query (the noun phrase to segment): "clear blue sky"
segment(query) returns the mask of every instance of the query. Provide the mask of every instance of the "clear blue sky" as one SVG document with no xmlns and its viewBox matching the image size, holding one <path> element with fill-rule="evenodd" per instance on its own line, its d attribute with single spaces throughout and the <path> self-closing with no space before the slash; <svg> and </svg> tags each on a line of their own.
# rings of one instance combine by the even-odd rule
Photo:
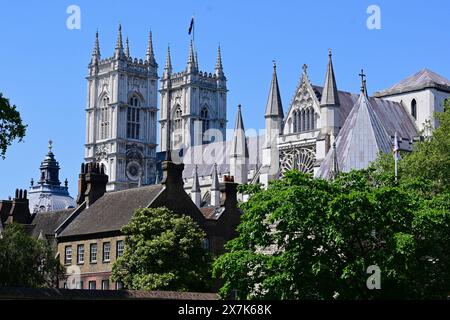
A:
<svg viewBox="0 0 450 320">
<path fill-rule="evenodd" d="M 387 1 L 383 0 L 325 1 L 265 1 L 261 0 L 241 1 L 184 0 L 176 1 L 80 1 L 27 1 L 17 0 L 0 3 L 0 91 L 17 105 L 28 128 L 24 143 L 14 143 L 8 151 L 6 160 L 0 160 L 0 199 L 4 199 L 18 187 L 27 188 L 31 177 L 37 180 L 39 176 L 38 167 L 46 152 L 48 138 L 53 139 L 55 155 L 61 166 L 60 179 L 68 178 L 71 195 L 75 197 L 78 171 L 83 158 L 83 146 L 85 139 L 86 76 L 96 29 L 99 30 L 102 57 L 112 56 L 117 34 L 117 25 L 121 22 L 124 35 L 129 37 L 132 57 L 144 57 L 149 29 L 153 31 L 155 52 L 161 75 L 164 64 L 167 44 L 170 43 L 174 69 L 179 72 L 186 66 L 189 38 L 187 30 L 192 14 L 196 17 L 195 39 L 199 57 L 200 69 L 213 72 L 218 44 L 222 47 L 224 69 L 228 80 L 228 125 L 233 126 L 237 103 L 242 104 L 245 128 L 264 128 L 263 116 L 272 72 L 272 60 L 277 59 L 279 81 L 283 103 L 286 111 L 299 79 L 302 63 L 308 63 L 310 80 L 315 84 L 322 85 L 326 68 L 328 48 L 332 48 L 338 87 L 342 90 L 358 92 L 360 84 L 358 74 L 362 66 L 366 70 L 369 91 L 373 92 L 387 87 L 425 67 L 450 79 L 450 46 L 449 35 L 450 1 Z M 369 30 L 366 26 L 367 6 L 377 4 L 381 10 L 381 30 Z M 66 29 L 67 8 L 72 3 L 81 8 L 81 30 Z"/>
</svg>

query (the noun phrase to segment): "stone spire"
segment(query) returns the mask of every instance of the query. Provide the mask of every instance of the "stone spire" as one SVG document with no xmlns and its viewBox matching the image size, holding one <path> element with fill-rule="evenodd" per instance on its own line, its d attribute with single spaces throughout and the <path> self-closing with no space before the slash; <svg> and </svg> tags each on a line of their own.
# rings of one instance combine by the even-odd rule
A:
<svg viewBox="0 0 450 320">
<path fill-rule="evenodd" d="M 156 61 L 155 60 L 153 46 L 152 36 L 152 32 L 150 30 L 149 35 L 148 44 L 146 54 L 146 61 L 150 62 L 149 63 L 154 65 Z"/>
<path fill-rule="evenodd" d="M 172 67 L 170 51 L 170 47 L 168 45 L 166 60 L 164 71 L 163 78 L 167 78 L 171 75 L 172 71 Z"/>
<path fill-rule="evenodd" d="M 191 39 L 190 44 L 189 53 L 187 67 L 187 72 L 190 73 L 194 72 L 196 69 L 195 56 L 193 46 L 193 42 Z"/>
<path fill-rule="evenodd" d="M 97 64 L 100 60 L 101 55 L 100 53 L 99 40 L 99 36 L 98 31 L 97 29 L 96 34 L 95 41 L 92 56 L 92 61 L 91 59 L 92 64 Z"/>
<path fill-rule="evenodd" d="M 234 176 L 234 181 L 241 184 L 243 183 L 247 183 L 248 175 L 248 159 L 249 155 L 246 136 L 241 112 L 241 107 L 239 104 L 237 113 L 235 127 L 231 153 L 230 166 L 231 175 Z"/>
<path fill-rule="evenodd" d="M 219 77 L 223 76 L 223 69 L 221 53 L 221 49 L 220 45 L 218 46 L 217 59 L 215 69 L 216 75 Z"/>
<path fill-rule="evenodd" d="M 193 184 L 191 190 L 191 197 L 192 201 L 196 204 L 197 208 L 201 206 L 201 194 L 199 180 L 198 176 L 197 165 L 194 167 L 194 171 Z"/>
<path fill-rule="evenodd" d="M 128 38 L 127 36 L 126 41 L 125 56 L 128 58 L 130 58 L 129 41 Z"/>
<path fill-rule="evenodd" d="M 197 51 L 195 51 L 195 64 L 196 70 L 199 70 L 199 66 L 198 59 Z"/>
<path fill-rule="evenodd" d="M 212 175 L 211 192 L 211 205 L 214 206 L 220 206 L 220 196 L 219 181 L 217 171 L 217 165 L 215 162 L 213 169 Z"/>
<path fill-rule="evenodd" d="M 329 51 L 329 58 L 327 70 L 321 100 L 321 106 L 327 105 L 331 105 L 336 106 L 340 105 L 338 90 L 336 84 L 335 76 L 333 66 L 331 48 Z"/>
<path fill-rule="evenodd" d="M 265 112 L 265 117 L 274 117 L 284 119 L 284 114 L 282 106 L 281 97 L 277 77 L 276 64 L 274 61 L 273 70 L 273 75 L 271 84 L 269 94 L 268 100 Z"/>
<path fill-rule="evenodd" d="M 114 57 L 115 59 L 119 59 L 123 58 L 124 54 L 123 50 L 122 31 L 121 24 L 119 24 L 118 35 L 116 44 Z"/>
</svg>

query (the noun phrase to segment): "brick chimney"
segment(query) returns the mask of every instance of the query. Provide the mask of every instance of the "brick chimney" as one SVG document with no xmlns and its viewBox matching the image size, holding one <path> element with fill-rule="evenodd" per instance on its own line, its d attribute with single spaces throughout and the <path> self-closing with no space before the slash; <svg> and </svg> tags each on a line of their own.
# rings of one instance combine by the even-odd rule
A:
<svg viewBox="0 0 450 320">
<path fill-rule="evenodd" d="M 182 174 L 184 169 L 184 165 L 185 164 L 181 163 L 178 164 L 171 161 L 163 161 L 162 164 L 163 178 L 161 182 L 162 184 L 166 186 L 166 188 L 176 188 L 184 191 L 183 187 L 183 183 Z"/>
<path fill-rule="evenodd" d="M 1 200 L 0 203 L 0 223 L 5 223 L 8 218 L 12 205 L 12 200 Z"/>
<path fill-rule="evenodd" d="M 106 191 L 106 186 L 108 181 L 108 177 L 105 173 L 103 164 L 93 162 L 88 163 L 81 165 L 81 172 L 79 175 L 77 205 L 81 205 L 85 200 L 87 208 L 91 205 L 102 196 L 103 196 Z"/>
<path fill-rule="evenodd" d="M 77 206 L 79 206 L 83 203 L 85 199 L 86 185 L 86 181 L 85 177 L 86 173 L 86 167 L 84 163 L 82 163 L 78 181 L 78 195 L 76 200 Z"/>
<path fill-rule="evenodd" d="M 16 189 L 15 196 L 12 202 L 11 208 L 7 219 L 7 223 L 12 223 L 27 224 L 31 223 L 31 215 L 29 209 L 29 202 L 27 198 L 27 191 L 20 189 Z"/>
</svg>

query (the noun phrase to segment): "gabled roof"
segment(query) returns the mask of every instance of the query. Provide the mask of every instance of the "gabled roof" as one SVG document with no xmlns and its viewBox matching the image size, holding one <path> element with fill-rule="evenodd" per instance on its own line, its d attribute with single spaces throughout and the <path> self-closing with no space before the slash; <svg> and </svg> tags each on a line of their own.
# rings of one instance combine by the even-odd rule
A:
<svg viewBox="0 0 450 320">
<path fill-rule="evenodd" d="M 336 149 L 338 165 L 340 171 L 348 172 L 353 169 L 360 169 L 367 168 L 370 162 L 376 159 L 378 152 L 390 153 L 391 148 L 391 143 L 390 136 L 384 126 L 382 121 L 372 105 L 371 101 L 365 94 L 361 94 L 359 98 L 346 120 L 336 139 Z M 323 178 L 328 178 L 333 166 L 333 154 L 332 149 L 330 149 L 319 170 L 317 176 Z"/>
<path fill-rule="evenodd" d="M 43 236 L 54 236 L 56 231 L 57 227 L 63 223 L 76 208 L 71 209 L 62 210 L 60 211 L 42 212 L 35 215 L 31 223 L 34 227 L 32 234 L 37 237 L 42 232 Z"/>
<path fill-rule="evenodd" d="M 130 189 L 121 191 L 107 192 L 89 207 L 80 212 L 78 216 L 74 218 L 72 222 L 57 236 L 59 237 L 76 236 L 112 232 L 117 232 L 130 221 L 136 209 L 148 207 L 157 197 L 164 188 L 164 186 L 159 184 Z"/>
<path fill-rule="evenodd" d="M 403 80 L 389 88 L 380 92 L 375 93 L 374 96 L 379 97 L 387 96 L 402 93 L 425 89 L 426 88 L 434 88 L 442 90 L 450 93 L 450 81 L 442 76 L 428 69 L 423 69 L 411 76 Z"/>
</svg>

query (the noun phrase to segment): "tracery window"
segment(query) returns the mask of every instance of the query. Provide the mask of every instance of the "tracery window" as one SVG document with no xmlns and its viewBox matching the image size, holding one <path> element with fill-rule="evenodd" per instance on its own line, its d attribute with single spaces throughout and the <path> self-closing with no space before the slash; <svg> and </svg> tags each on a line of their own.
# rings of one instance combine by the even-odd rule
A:
<svg viewBox="0 0 450 320">
<path fill-rule="evenodd" d="M 293 133 L 305 132 L 306 131 L 314 130 L 316 129 L 316 125 L 315 114 L 314 109 L 311 107 L 307 107 L 309 108 L 305 108 L 298 110 L 294 110 L 292 117 L 292 121 L 293 125 L 292 127 Z"/>
<path fill-rule="evenodd" d="M 207 107 L 206 106 L 201 110 L 200 119 L 201 117 L 202 127 L 202 139 L 203 143 L 208 143 L 209 141 L 209 137 L 208 137 L 204 134 L 209 130 L 210 126 L 210 123 L 208 111 Z"/>
<path fill-rule="evenodd" d="M 139 139 L 140 131 L 140 100 L 135 96 L 134 96 L 130 98 L 129 105 L 127 109 L 127 138 L 132 139 Z"/>
<path fill-rule="evenodd" d="M 183 130 L 182 110 L 180 106 L 177 106 L 175 110 L 173 122 L 173 128 L 172 128 L 174 135 L 173 146 L 176 148 L 181 144 L 182 140 L 182 128 Z"/>
<path fill-rule="evenodd" d="M 109 102 L 109 98 L 106 96 L 102 99 L 100 109 L 100 115 L 99 113 L 100 118 L 99 139 L 105 139 L 109 138 L 110 116 Z"/>
</svg>

